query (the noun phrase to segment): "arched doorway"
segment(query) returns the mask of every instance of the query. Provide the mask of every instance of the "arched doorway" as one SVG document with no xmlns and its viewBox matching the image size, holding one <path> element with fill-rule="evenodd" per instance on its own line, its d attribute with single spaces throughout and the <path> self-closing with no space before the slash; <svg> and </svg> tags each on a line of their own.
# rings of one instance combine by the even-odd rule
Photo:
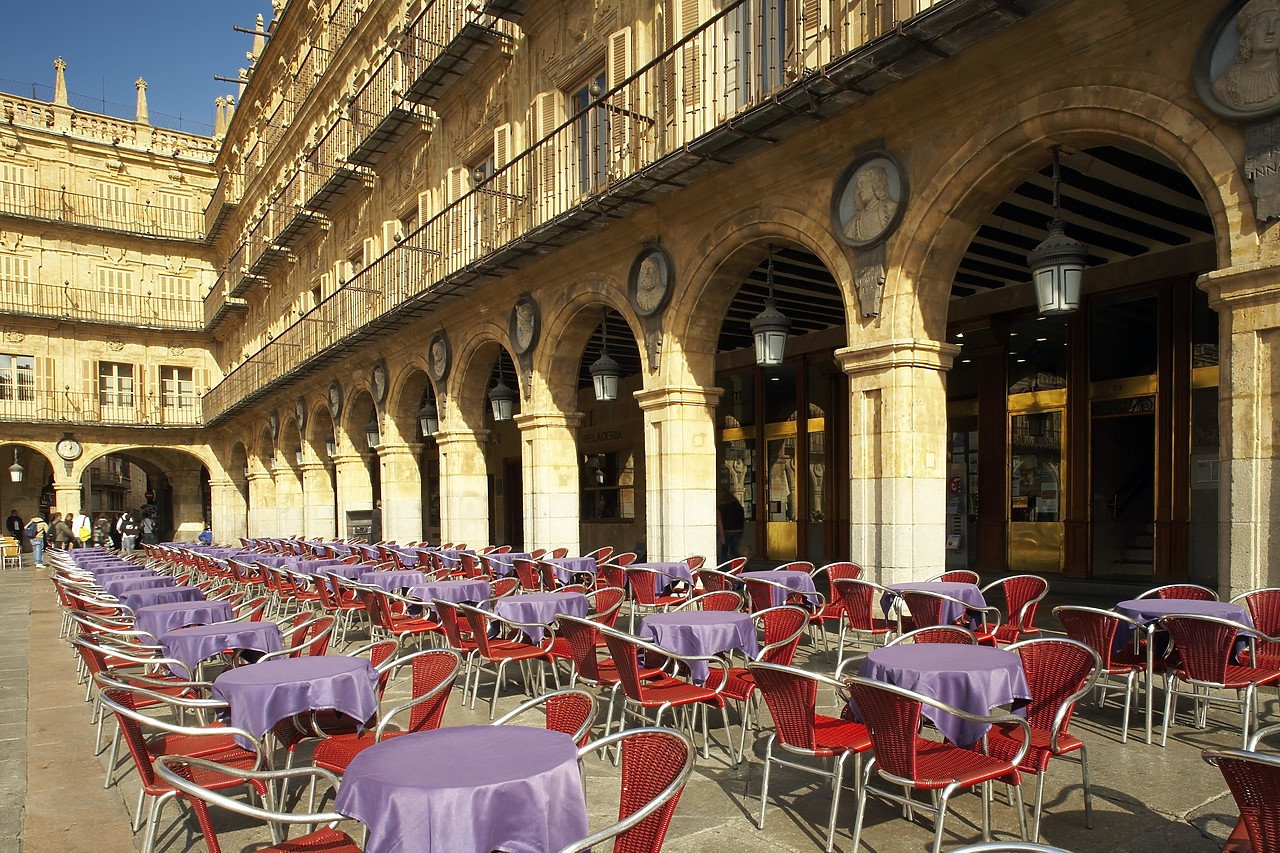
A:
<svg viewBox="0 0 1280 853">
<path fill-rule="evenodd" d="M 744 522 L 741 544 L 742 555 L 774 562 L 801 559 L 821 564 L 848 556 L 848 385 L 833 357 L 835 349 L 845 344 L 844 307 L 839 288 L 826 266 L 809 249 L 780 242 L 770 245 L 759 241 L 743 248 L 731 263 L 744 263 L 748 271 L 724 318 L 717 344 L 717 383 L 723 392 L 717 412 L 718 494 L 723 518 L 735 513 L 729 498 L 741 505 Z M 757 367 L 750 321 L 764 309 L 771 278 L 777 307 L 791 322 L 785 362 L 777 367 Z"/>
<path fill-rule="evenodd" d="M 1212 222 L 1192 182 L 1160 154 L 1131 144 L 1106 144 L 1062 152 L 1062 213 L 1068 235 L 1087 243 L 1089 258 L 1080 310 L 1064 315 L 1041 315 L 1035 306 L 1026 254 L 1046 236 L 1045 224 L 1053 215 L 1048 146 L 1043 167 L 1016 186 L 978 229 L 955 273 L 949 309 L 948 340 L 963 347 L 948 378 L 948 565 L 990 571 L 1062 572 L 1073 576 L 1149 583 L 1189 578 L 1216 586 L 1218 322 L 1195 279 L 1216 265 Z"/>
</svg>

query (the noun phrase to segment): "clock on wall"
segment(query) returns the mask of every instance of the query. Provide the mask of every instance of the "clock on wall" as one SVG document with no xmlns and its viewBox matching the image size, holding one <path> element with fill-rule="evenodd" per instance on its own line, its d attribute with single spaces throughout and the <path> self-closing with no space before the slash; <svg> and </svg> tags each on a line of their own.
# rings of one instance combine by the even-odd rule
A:
<svg viewBox="0 0 1280 853">
<path fill-rule="evenodd" d="M 81 456 L 82 450 L 81 444 L 74 438 L 68 436 L 59 440 L 55 445 L 55 449 L 59 456 L 65 460 L 70 461 L 76 460 Z"/>
</svg>

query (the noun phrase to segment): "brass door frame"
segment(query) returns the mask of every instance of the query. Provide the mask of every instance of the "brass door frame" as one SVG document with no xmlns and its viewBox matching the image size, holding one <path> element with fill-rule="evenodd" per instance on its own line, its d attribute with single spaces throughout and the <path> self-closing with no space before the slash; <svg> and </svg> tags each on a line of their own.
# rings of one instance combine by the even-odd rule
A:
<svg viewBox="0 0 1280 853">
<path fill-rule="evenodd" d="M 1017 573 L 1061 573 L 1064 567 L 1065 507 L 1064 487 L 1067 482 L 1067 462 L 1070 448 L 1066 388 L 1007 395 L 1004 497 L 1006 512 L 1012 504 L 1013 456 L 1013 419 L 1020 416 L 1058 412 L 1062 430 L 1058 475 L 1058 521 L 1013 521 L 1010 512 L 1007 521 L 1006 561 L 1009 571 Z"/>
</svg>

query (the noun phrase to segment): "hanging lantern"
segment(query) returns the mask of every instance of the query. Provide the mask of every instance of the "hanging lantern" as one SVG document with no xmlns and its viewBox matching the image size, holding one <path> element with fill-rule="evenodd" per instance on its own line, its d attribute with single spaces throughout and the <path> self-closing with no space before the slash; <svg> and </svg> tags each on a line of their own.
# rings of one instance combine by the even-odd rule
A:
<svg viewBox="0 0 1280 853">
<path fill-rule="evenodd" d="M 336 452 L 336 441 L 334 435 L 328 435 L 325 439 L 325 444 L 326 454 L 330 457 L 334 456 Z"/>
<path fill-rule="evenodd" d="M 1053 196 L 1054 218 L 1048 225 L 1050 235 L 1028 255 L 1039 312 L 1045 315 L 1070 313 L 1078 309 L 1083 273 L 1088 256 L 1088 246 L 1065 235 L 1060 209 L 1059 148 L 1053 149 Z"/>
<path fill-rule="evenodd" d="M 15 447 L 14 454 L 14 463 L 9 468 L 9 473 L 12 483 L 18 483 L 22 482 L 24 475 L 24 469 L 19 460 L 18 450 Z"/>
<path fill-rule="evenodd" d="M 617 400 L 621 368 L 618 362 L 609 356 L 607 346 L 607 308 L 602 323 L 602 348 L 600 356 L 589 368 L 594 387 L 595 399 L 599 402 L 610 402 Z"/>
<path fill-rule="evenodd" d="M 417 419 L 421 432 L 424 437 L 430 437 L 436 434 L 439 430 L 439 422 L 438 413 L 435 400 L 432 398 L 428 398 L 422 407 L 417 413 Z"/>
<path fill-rule="evenodd" d="M 756 362 L 758 366 L 776 366 L 782 364 L 785 354 L 786 341 L 792 322 L 777 309 L 774 294 L 774 275 L 772 246 L 770 243 L 767 270 L 768 295 L 764 310 L 752 320 L 750 324 L 755 342 Z"/>
<path fill-rule="evenodd" d="M 364 432 L 369 449 L 372 450 L 376 448 L 380 441 L 379 428 L 376 412 L 371 417 L 371 419 L 364 428 Z"/>
<path fill-rule="evenodd" d="M 487 392 L 495 421 L 504 422 L 512 420 L 514 413 L 514 407 L 518 396 L 516 391 L 505 384 L 503 364 L 500 357 L 499 362 L 499 376 L 497 384 Z"/>
</svg>

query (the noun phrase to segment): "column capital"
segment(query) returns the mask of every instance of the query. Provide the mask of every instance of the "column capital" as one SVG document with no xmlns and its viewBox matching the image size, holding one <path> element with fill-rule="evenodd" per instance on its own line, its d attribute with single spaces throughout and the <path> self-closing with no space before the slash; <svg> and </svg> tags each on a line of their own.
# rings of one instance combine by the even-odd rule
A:
<svg viewBox="0 0 1280 853">
<path fill-rule="evenodd" d="M 526 414 L 522 414 L 514 418 L 519 429 L 523 432 L 546 427 L 556 428 L 577 429 L 582 423 L 584 415 L 578 412 L 567 413 L 558 411 L 549 411 L 547 412 L 533 412 Z"/>
<path fill-rule="evenodd" d="M 451 446 L 485 446 L 491 434 L 489 430 L 481 430 L 474 431 L 466 430 L 437 432 L 434 437 L 439 448 L 443 450 Z"/>
<path fill-rule="evenodd" d="M 364 464 L 366 460 L 365 455 L 360 453 L 336 453 L 330 458 L 335 467 L 353 464 L 357 463 Z"/>
<path fill-rule="evenodd" d="M 406 455 L 417 456 L 421 451 L 424 446 L 420 443 L 398 442 L 382 442 L 377 447 L 377 453 L 380 458 L 383 458 L 400 455 Z"/>
<path fill-rule="evenodd" d="M 943 341 L 912 339 L 878 341 L 835 350 L 835 356 L 845 373 L 852 377 L 857 375 L 876 373 L 898 368 L 921 368 L 943 371 L 951 369 L 954 358 L 960 351 L 960 347 Z"/>
<path fill-rule="evenodd" d="M 1197 285 L 1209 295 L 1210 307 L 1219 312 L 1260 304 L 1272 306 L 1280 299 L 1280 280 L 1277 276 L 1274 262 L 1267 261 L 1238 265 L 1205 273 L 1198 278 Z"/>
<path fill-rule="evenodd" d="M 298 467 L 299 471 L 304 474 L 326 470 L 328 463 L 316 460 L 318 461 L 303 461 Z"/>
<path fill-rule="evenodd" d="M 252 483 L 262 481 L 274 481 L 274 475 L 272 471 L 268 469 L 251 470 L 246 478 L 247 482 Z"/>
<path fill-rule="evenodd" d="M 688 386 L 664 386 L 662 387 L 636 392 L 635 397 L 641 410 L 646 412 L 674 405 L 700 406 L 713 410 L 723 394 L 723 389 L 716 387 Z"/>
</svg>

